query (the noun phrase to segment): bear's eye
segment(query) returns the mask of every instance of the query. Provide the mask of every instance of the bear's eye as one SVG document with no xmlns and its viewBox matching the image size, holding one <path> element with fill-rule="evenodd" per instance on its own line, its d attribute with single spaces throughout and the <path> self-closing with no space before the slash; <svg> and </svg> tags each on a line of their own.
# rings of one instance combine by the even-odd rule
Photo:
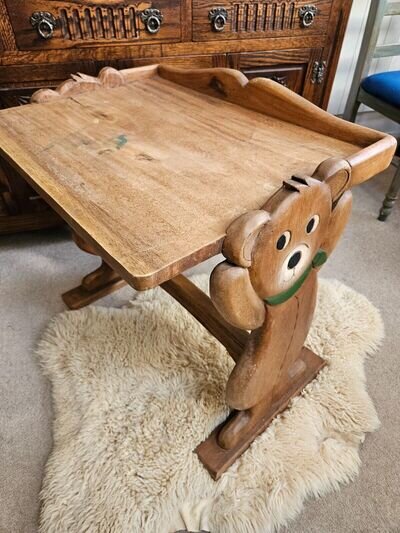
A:
<svg viewBox="0 0 400 533">
<path fill-rule="evenodd" d="M 320 220 L 318 215 L 314 215 L 309 221 L 307 224 L 306 229 L 307 234 L 310 234 L 314 232 L 318 226 L 319 224 L 319 220 Z"/>
<path fill-rule="evenodd" d="M 279 238 L 277 241 L 276 246 L 278 250 L 283 250 L 287 246 L 289 242 L 291 237 L 291 233 L 289 231 L 285 231 Z"/>
</svg>

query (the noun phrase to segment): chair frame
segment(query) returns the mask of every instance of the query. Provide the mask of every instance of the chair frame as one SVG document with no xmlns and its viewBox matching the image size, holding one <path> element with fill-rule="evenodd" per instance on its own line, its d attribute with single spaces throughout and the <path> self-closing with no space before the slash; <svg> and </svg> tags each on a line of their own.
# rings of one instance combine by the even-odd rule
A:
<svg viewBox="0 0 400 533">
<path fill-rule="evenodd" d="M 373 58 L 391 57 L 400 55 L 400 44 L 376 46 L 382 22 L 385 16 L 389 16 L 400 15 L 400 2 L 390 2 L 386 0 L 371 1 L 371 2 L 365 30 L 356 67 L 347 103 L 344 113 L 343 118 L 355 123 L 360 104 L 364 104 L 390 119 L 400 123 L 400 109 L 393 106 L 366 92 L 360 85 L 363 79 L 368 76 L 370 65 Z M 383 202 L 378 218 L 382 221 L 386 220 L 398 196 L 400 185 L 400 166 L 396 171 L 391 184 Z"/>
</svg>

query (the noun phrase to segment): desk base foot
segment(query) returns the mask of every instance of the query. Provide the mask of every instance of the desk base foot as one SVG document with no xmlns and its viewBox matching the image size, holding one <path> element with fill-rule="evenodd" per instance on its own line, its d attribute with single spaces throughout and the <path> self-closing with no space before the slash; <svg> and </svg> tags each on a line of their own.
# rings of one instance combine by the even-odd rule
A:
<svg viewBox="0 0 400 533">
<path fill-rule="evenodd" d="M 243 428 L 235 446 L 228 449 L 221 447 L 219 443 L 219 437 L 221 430 L 229 424 L 234 423 L 234 419 L 242 416 L 246 411 L 233 411 L 223 423 L 214 429 L 210 436 L 198 446 L 195 450 L 200 460 L 209 472 L 213 479 L 217 480 L 236 460 L 247 449 L 257 436 L 261 434 L 269 425 L 275 416 L 282 412 L 288 405 L 291 399 L 300 393 L 304 387 L 314 379 L 322 368 L 326 365 L 325 361 L 304 346 L 299 359 L 305 363 L 305 370 L 302 372 L 289 383 L 285 392 L 278 398 L 266 405 L 260 405 L 248 411 L 249 415 L 249 421 Z"/>
<path fill-rule="evenodd" d="M 117 274 L 103 261 L 100 267 L 83 278 L 81 285 L 63 294 L 62 299 L 69 309 L 75 310 L 83 307 L 121 288 L 126 285 L 126 282 Z"/>
</svg>

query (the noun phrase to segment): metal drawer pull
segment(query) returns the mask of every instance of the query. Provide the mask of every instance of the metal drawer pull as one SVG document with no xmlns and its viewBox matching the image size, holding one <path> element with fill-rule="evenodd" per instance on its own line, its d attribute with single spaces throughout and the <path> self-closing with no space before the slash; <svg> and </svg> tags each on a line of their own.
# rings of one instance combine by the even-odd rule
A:
<svg viewBox="0 0 400 533">
<path fill-rule="evenodd" d="M 152 34 L 157 33 L 160 29 L 163 20 L 163 16 L 160 10 L 151 8 L 148 8 L 141 12 L 141 20 L 145 25 L 146 31 Z"/>
<path fill-rule="evenodd" d="M 31 14 L 30 21 L 31 25 L 36 29 L 40 37 L 47 40 L 53 37 L 54 30 L 56 27 L 57 23 L 56 19 L 51 13 L 47 12 L 38 11 Z"/>
<path fill-rule="evenodd" d="M 300 20 L 302 27 L 310 27 L 313 23 L 318 11 L 315 5 L 306 5 L 299 8 L 299 14 Z"/>
<path fill-rule="evenodd" d="M 285 87 L 288 87 L 287 78 L 286 76 L 272 75 L 270 79 L 280 84 Z"/>
<path fill-rule="evenodd" d="M 208 17 L 211 23 L 213 31 L 219 32 L 223 31 L 228 20 L 228 11 L 224 8 L 214 8 L 209 11 Z"/>
<path fill-rule="evenodd" d="M 326 61 L 315 61 L 313 65 L 311 76 L 311 83 L 316 84 L 322 84 L 324 80 L 326 72 L 327 65 Z"/>
</svg>

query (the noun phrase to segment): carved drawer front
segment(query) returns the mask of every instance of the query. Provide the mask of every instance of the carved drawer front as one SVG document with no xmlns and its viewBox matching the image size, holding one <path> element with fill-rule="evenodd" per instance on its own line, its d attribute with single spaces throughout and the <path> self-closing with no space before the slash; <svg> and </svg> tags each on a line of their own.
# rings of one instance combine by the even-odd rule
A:
<svg viewBox="0 0 400 533">
<path fill-rule="evenodd" d="M 307 65 L 284 65 L 280 66 L 266 67 L 257 67 L 241 68 L 241 71 L 250 79 L 260 77 L 271 79 L 299 94 L 302 94 L 305 76 L 307 69 Z"/>
<path fill-rule="evenodd" d="M 93 4 L 83 0 L 66 2 L 47 0 L 22 1 L 6 0 L 7 5 L 14 30 L 18 48 L 22 50 L 49 49 L 92 45 L 98 46 L 110 43 L 127 43 L 159 41 L 179 41 L 181 37 L 181 0 L 153 0 L 134 3 L 111 0 Z"/>
<path fill-rule="evenodd" d="M 333 0 L 312 0 L 308 1 L 300 0 L 279 0 L 275 1 L 269 0 L 256 2 L 252 1 L 224 1 L 219 3 L 212 0 L 193 0 L 193 37 L 195 41 L 255 38 L 297 36 L 326 32 Z"/>
</svg>

